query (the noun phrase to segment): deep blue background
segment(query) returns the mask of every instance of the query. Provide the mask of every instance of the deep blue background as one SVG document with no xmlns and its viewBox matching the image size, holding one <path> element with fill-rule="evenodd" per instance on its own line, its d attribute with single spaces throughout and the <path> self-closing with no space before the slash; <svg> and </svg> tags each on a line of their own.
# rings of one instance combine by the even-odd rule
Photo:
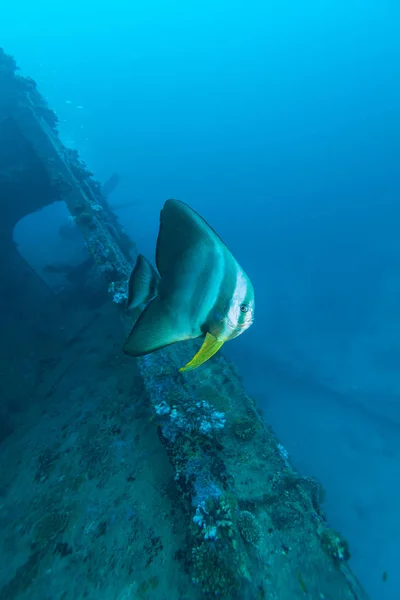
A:
<svg viewBox="0 0 400 600">
<path fill-rule="evenodd" d="M 143 252 L 152 257 L 160 207 L 170 195 L 184 200 L 198 210 L 222 236 L 255 283 L 257 308 L 255 326 L 226 350 L 238 361 L 247 383 L 302 470 L 319 475 L 327 489 L 330 517 L 352 541 L 355 568 L 376 600 L 398 599 L 400 575 L 394 575 L 399 561 L 400 518 L 397 510 L 400 500 L 400 377 L 400 234 L 400 5 L 393 0 L 313 1 L 275 1 L 129 2 L 21 0 L 2 8 L 0 44 L 14 54 L 24 73 L 32 76 L 59 115 L 62 137 L 79 150 L 97 177 L 104 180 L 116 169 L 124 178 L 110 202 L 136 201 L 135 209 L 119 211 L 120 218 Z M 45 262 L 48 248 L 38 243 L 38 230 L 46 231 L 53 248 L 58 242 L 53 231 L 65 217 L 58 208 L 21 226 L 18 241 Z M 388 583 L 382 584 L 383 570 L 389 571 Z"/>
</svg>

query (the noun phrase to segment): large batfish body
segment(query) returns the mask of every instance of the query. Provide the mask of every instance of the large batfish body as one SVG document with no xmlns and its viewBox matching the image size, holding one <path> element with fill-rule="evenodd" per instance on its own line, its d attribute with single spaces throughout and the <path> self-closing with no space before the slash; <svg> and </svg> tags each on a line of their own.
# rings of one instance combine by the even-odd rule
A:
<svg viewBox="0 0 400 600">
<path fill-rule="evenodd" d="M 127 309 L 140 309 L 144 306 L 124 346 L 124 351 L 133 356 L 141 356 L 177 342 L 205 336 L 204 344 L 196 355 L 181 371 L 196 368 L 215 354 L 225 342 L 238 336 L 250 326 L 254 319 L 254 291 L 251 282 L 229 250 L 212 228 L 192 209 L 182 202 L 170 199 L 166 202 L 160 214 L 160 226 L 155 257 L 158 274 L 144 256 L 140 255 L 130 278 Z"/>
</svg>

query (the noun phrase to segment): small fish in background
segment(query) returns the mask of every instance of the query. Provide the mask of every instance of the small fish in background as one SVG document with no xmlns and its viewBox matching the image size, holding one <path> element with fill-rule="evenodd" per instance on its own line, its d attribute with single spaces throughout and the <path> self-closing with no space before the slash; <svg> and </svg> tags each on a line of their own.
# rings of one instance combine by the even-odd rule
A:
<svg viewBox="0 0 400 600">
<path fill-rule="evenodd" d="M 73 104 L 74 103 L 70 100 L 65 100 L 65 104 L 70 105 L 72 106 Z M 84 107 L 81 105 L 76 105 L 75 109 L 76 108 L 82 110 Z"/>
<path fill-rule="evenodd" d="M 213 356 L 225 342 L 238 336 L 251 326 L 254 320 L 254 291 L 252 283 L 218 235 L 194 210 L 180 200 L 168 199 L 160 213 L 160 225 L 156 249 L 156 262 L 158 273 L 144 256 L 140 255 L 129 279 L 127 310 L 141 311 L 124 346 L 124 352 L 135 357 L 145 355 L 180 341 L 204 337 L 204 341 L 198 353 L 179 371 L 188 371 L 196 368 Z"/>
</svg>

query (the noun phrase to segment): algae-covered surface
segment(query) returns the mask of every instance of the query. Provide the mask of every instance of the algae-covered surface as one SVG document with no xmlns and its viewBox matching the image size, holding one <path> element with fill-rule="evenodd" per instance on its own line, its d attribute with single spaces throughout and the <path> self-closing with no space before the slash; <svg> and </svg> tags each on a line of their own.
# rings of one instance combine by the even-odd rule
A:
<svg viewBox="0 0 400 600">
<path fill-rule="evenodd" d="M 341 534 L 328 527 L 321 505 L 323 490 L 316 480 L 301 477 L 292 467 L 287 452 L 264 422 L 252 398 L 247 395 L 233 366 L 220 356 L 194 373 L 177 375 L 177 366 L 195 350 L 182 344 L 141 360 L 140 367 L 148 393 L 160 423 L 160 435 L 164 439 L 175 474 L 175 481 L 190 524 L 189 565 L 194 581 L 207 597 L 295 599 L 303 597 L 325 599 L 365 598 L 364 592 L 346 567 L 351 552 Z"/>
<path fill-rule="evenodd" d="M 81 312 L 76 318 L 76 336 L 73 324 L 68 326 L 68 344 L 38 385 L 24 423 L 2 444 L 0 504 L 0 600 L 71 599 L 192 599 L 209 597 L 293 600 L 304 598 L 336 600 L 366 597 L 346 567 L 348 549 L 345 540 L 327 527 L 320 505 L 321 491 L 318 482 L 300 477 L 291 467 L 287 455 L 263 421 L 252 400 L 246 395 L 233 368 L 221 357 L 196 374 L 176 375 L 173 353 L 141 364 L 142 377 L 135 361 L 121 354 L 124 327 L 114 306 L 106 305 L 89 317 Z M 173 410 L 179 426 L 174 431 L 169 416 Z M 196 402 L 198 412 L 192 412 L 190 401 Z M 153 410 L 163 401 L 164 410 Z M 89 321 L 82 329 L 83 318 Z"/>
</svg>

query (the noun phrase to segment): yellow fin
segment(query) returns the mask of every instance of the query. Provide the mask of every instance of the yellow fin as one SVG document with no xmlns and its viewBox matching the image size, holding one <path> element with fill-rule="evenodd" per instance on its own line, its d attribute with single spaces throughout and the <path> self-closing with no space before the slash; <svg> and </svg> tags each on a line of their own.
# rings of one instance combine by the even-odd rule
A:
<svg viewBox="0 0 400 600">
<path fill-rule="evenodd" d="M 192 370 L 204 363 L 209 359 L 220 349 L 224 342 L 225 341 L 218 341 L 215 337 L 208 333 L 207 333 L 204 341 L 200 349 L 188 364 L 178 370 L 181 372 Z"/>
</svg>

